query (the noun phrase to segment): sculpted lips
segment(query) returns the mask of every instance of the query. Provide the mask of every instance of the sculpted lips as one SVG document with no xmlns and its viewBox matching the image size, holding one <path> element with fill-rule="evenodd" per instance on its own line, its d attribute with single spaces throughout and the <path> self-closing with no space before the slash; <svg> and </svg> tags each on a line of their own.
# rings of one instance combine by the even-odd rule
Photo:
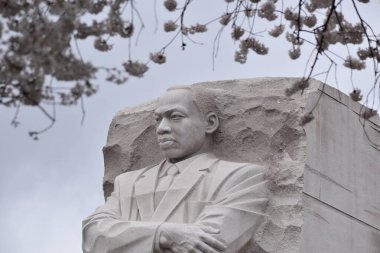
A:
<svg viewBox="0 0 380 253">
<path fill-rule="evenodd" d="M 160 148 L 161 148 L 165 149 L 170 147 L 175 141 L 175 139 L 171 137 L 166 137 L 166 136 L 164 137 L 158 137 L 158 140 Z"/>
</svg>

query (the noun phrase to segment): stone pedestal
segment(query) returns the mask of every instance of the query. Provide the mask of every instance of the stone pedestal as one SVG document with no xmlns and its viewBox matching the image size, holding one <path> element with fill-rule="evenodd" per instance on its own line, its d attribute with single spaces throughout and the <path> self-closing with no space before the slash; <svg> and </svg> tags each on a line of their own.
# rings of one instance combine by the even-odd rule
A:
<svg viewBox="0 0 380 253">
<path fill-rule="evenodd" d="M 211 82 L 194 84 L 215 91 L 221 115 L 221 127 L 215 139 L 215 154 L 222 159 L 241 162 L 257 163 L 266 166 L 269 180 L 271 193 L 267 219 L 254 236 L 249 252 L 263 253 L 265 252 L 278 253 L 302 252 L 307 253 L 355 253 L 359 252 L 374 253 L 380 252 L 380 120 L 378 116 L 365 121 L 359 115 L 363 108 L 347 96 L 328 86 L 313 80 L 310 86 L 303 94 L 298 93 L 286 98 L 284 90 L 300 79 L 292 78 L 257 78 L 252 79 Z M 124 171 L 137 169 L 157 163 L 162 160 L 155 136 L 155 123 L 153 111 L 158 101 L 154 100 L 133 108 L 127 108 L 118 112 L 111 123 L 107 143 L 103 150 L 105 162 L 104 193 L 107 197 L 112 191 L 114 178 Z M 304 114 L 313 108 L 314 119 L 303 127 L 299 124 Z"/>
</svg>

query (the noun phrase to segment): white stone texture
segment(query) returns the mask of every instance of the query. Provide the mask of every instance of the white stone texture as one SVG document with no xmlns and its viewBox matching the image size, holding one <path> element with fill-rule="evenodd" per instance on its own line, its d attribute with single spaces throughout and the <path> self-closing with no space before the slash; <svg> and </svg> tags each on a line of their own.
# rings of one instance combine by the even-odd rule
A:
<svg viewBox="0 0 380 253">
<path fill-rule="evenodd" d="M 322 96 L 314 111 L 315 120 L 305 126 L 307 137 L 307 156 L 304 174 L 304 204 L 305 216 L 302 237 L 303 235 L 302 252 L 360 252 L 373 253 L 380 252 L 380 120 L 378 116 L 372 118 L 368 121 L 364 121 L 359 115 L 363 111 L 364 107 L 329 86 L 324 86 L 324 92 L 328 93 Z M 310 97 L 310 107 L 318 99 L 319 94 L 315 93 Z"/>
<path fill-rule="evenodd" d="M 365 122 L 365 132 L 362 127 L 364 120 L 358 116 L 362 107 L 347 96 L 320 82 L 312 80 L 310 86 L 303 94 L 299 92 L 290 97 L 286 97 L 284 90 L 292 85 L 299 78 L 257 78 L 251 79 L 211 82 L 195 84 L 206 89 L 212 89 L 218 94 L 217 100 L 221 114 L 221 128 L 215 139 L 215 154 L 224 160 L 262 164 L 268 168 L 267 175 L 270 181 L 271 194 L 267 220 L 257 232 L 248 252 L 263 253 L 317 252 L 332 253 L 380 252 L 380 119 L 376 116 Z M 111 123 L 107 143 L 103 150 L 105 162 L 104 189 L 105 197 L 112 192 L 114 178 L 124 171 L 138 169 L 150 165 L 159 163 L 162 159 L 155 136 L 155 121 L 152 113 L 158 100 L 154 100 L 133 108 L 127 108 L 118 112 Z M 303 127 L 299 125 L 301 117 L 313 107 L 315 119 Z"/>
</svg>

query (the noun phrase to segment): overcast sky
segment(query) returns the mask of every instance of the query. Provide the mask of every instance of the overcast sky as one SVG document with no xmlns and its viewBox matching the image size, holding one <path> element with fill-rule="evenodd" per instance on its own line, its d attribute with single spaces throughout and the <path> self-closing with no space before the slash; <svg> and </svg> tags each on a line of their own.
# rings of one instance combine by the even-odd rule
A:
<svg viewBox="0 0 380 253">
<path fill-rule="evenodd" d="M 152 65 L 143 79 L 131 78 L 125 85 L 117 86 L 98 79 L 99 93 L 85 101 L 86 116 L 83 127 L 81 124 L 82 113 L 79 106 L 57 108 L 57 122 L 53 128 L 41 136 L 39 141 L 34 141 L 26 135 L 28 131 L 43 129 L 49 122 L 37 109 L 22 107 L 19 114 L 20 126 L 16 128 L 9 126 L 15 110 L 0 108 L 0 166 L 1 170 L 0 185 L 1 202 L 0 215 L 0 252 L 21 253 L 81 253 L 81 220 L 94 211 L 95 207 L 103 203 L 102 183 L 103 169 L 102 147 L 105 145 L 108 128 L 114 114 L 123 107 L 132 106 L 161 95 L 168 86 L 206 81 L 274 76 L 302 76 L 307 57 L 294 61 L 288 59 L 287 51 L 290 47 L 284 38 L 265 40 L 270 49 L 268 56 L 259 56 L 249 53 L 247 64 L 243 65 L 233 62 L 234 52 L 238 46 L 231 41 L 229 30 L 222 35 L 219 54 L 215 62 L 215 71 L 212 67 L 212 42 L 217 32 L 218 24 L 211 27 L 207 35 L 195 37 L 199 41 L 206 45 L 200 46 L 189 42 L 186 50 L 182 51 L 178 40 L 167 52 L 167 64 L 160 66 Z M 141 36 L 139 46 L 133 50 L 132 57 L 146 60 L 149 52 L 158 50 L 171 38 L 161 32 L 154 34 L 153 1 L 137 1 L 137 7 L 144 15 L 146 27 Z M 116 44 L 110 53 L 102 53 L 92 50 L 92 40 L 79 45 L 84 58 L 101 65 L 116 66 L 128 59 L 127 41 L 110 41 Z M 203 23 L 221 14 L 226 9 L 222 0 L 195 1 L 188 18 L 190 24 L 197 21 Z M 371 24 L 379 23 L 380 1 L 373 1 L 370 6 L 359 5 Z M 354 83 L 366 93 L 372 85 L 371 71 L 354 75 Z M 351 91 L 350 72 L 341 67 L 338 72 L 339 88 L 347 93 Z M 161 23 L 170 19 L 158 0 L 158 15 Z M 333 74 L 328 83 L 335 87 Z M 272 27 L 259 27 L 257 31 L 268 29 Z M 328 67 L 321 62 L 321 71 Z M 209 13 L 214 13 L 210 18 Z"/>
</svg>

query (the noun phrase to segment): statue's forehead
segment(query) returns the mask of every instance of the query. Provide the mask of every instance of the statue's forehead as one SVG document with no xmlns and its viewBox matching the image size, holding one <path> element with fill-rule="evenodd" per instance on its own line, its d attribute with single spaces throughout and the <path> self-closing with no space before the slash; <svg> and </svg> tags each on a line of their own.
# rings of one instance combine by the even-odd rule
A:
<svg viewBox="0 0 380 253">
<path fill-rule="evenodd" d="M 169 113 L 175 111 L 184 112 L 182 113 L 187 113 L 192 109 L 180 104 L 167 104 L 165 105 L 158 106 L 154 112 L 156 114 L 162 114 Z"/>
<path fill-rule="evenodd" d="M 158 99 L 158 106 L 174 105 L 178 105 L 189 106 L 193 103 L 193 97 L 191 93 L 191 92 L 184 90 L 170 90 L 166 92 Z"/>
<path fill-rule="evenodd" d="M 159 104 L 162 103 L 166 103 L 164 104 L 170 103 L 174 103 L 180 101 L 191 101 L 193 100 L 193 96 L 191 92 L 191 91 L 183 89 L 176 89 L 174 90 L 170 90 L 165 92 L 159 99 Z"/>
<path fill-rule="evenodd" d="M 184 90 L 171 90 L 169 91 L 168 91 L 159 98 L 156 111 L 158 110 L 162 110 L 183 109 L 192 110 L 195 105 L 194 104 L 192 93 L 188 91 Z"/>
</svg>

